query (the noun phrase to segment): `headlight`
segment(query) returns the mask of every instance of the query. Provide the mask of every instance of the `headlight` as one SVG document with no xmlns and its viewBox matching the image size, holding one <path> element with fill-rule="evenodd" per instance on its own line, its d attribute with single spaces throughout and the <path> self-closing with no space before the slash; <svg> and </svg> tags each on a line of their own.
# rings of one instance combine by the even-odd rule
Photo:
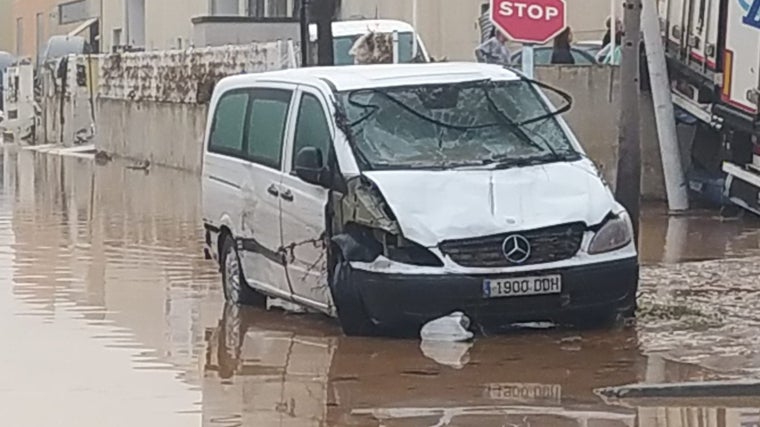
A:
<svg viewBox="0 0 760 427">
<path fill-rule="evenodd" d="M 394 235 L 386 234 L 384 240 L 385 256 L 391 260 L 405 264 L 420 266 L 439 267 L 443 267 L 443 262 L 428 249 L 418 244 Z"/>
<path fill-rule="evenodd" d="M 632 227 L 627 214 L 623 213 L 606 221 L 592 239 L 589 248 L 588 253 L 594 255 L 613 251 L 627 246 L 632 240 Z"/>
</svg>

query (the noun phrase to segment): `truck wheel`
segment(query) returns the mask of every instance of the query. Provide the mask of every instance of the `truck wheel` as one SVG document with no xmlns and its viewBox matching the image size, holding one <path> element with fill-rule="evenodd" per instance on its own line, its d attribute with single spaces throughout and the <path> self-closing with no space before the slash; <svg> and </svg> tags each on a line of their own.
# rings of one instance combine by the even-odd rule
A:
<svg viewBox="0 0 760 427">
<path fill-rule="evenodd" d="M 377 334 L 377 326 L 367 314 L 359 292 L 352 282 L 351 277 L 352 269 L 348 262 L 343 260 L 342 256 L 338 256 L 333 270 L 333 274 L 330 282 L 330 286 L 337 312 L 339 321 L 344 333 L 348 336 L 372 336 Z"/>
<path fill-rule="evenodd" d="M 221 257 L 222 283 L 225 299 L 232 304 L 243 305 L 253 305 L 261 302 L 262 296 L 256 293 L 248 284 L 243 273 L 239 256 L 235 244 L 234 239 L 228 235 L 224 237 L 222 245 Z"/>
</svg>

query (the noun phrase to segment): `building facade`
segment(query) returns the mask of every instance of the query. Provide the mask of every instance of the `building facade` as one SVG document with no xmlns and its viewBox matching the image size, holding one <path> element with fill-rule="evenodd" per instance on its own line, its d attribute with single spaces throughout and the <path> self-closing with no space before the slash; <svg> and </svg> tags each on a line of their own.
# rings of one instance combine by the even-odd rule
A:
<svg viewBox="0 0 760 427">
<path fill-rule="evenodd" d="M 102 0 L 102 45 L 104 51 L 111 51 L 120 46 L 134 49 L 159 50 L 183 48 L 192 44 L 193 29 L 192 18 L 200 16 L 226 16 L 275 17 L 282 18 L 291 17 L 298 8 L 298 0 Z"/>
<path fill-rule="evenodd" d="M 13 27 L 12 11 L 12 7 L 14 0 L 0 0 L 0 51 L 4 51 L 14 53 Z"/>
<path fill-rule="evenodd" d="M 18 56 L 38 59 L 44 52 L 48 39 L 55 35 L 66 35 L 78 28 L 85 22 L 100 15 L 100 0 L 10 0 L 12 4 L 10 17 L 12 32 L 12 52 Z"/>
<path fill-rule="evenodd" d="M 192 18 L 199 16 L 245 16 L 261 18 L 283 18 L 297 16 L 300 0 L 103 0 L 102 41 L 104 51 L 111 51 L 114 46 L 128 46 L 150 50 L 156 50 L 185 47 L 192 43 L 193 27 Z M 415 24 L 434 57 L 446 57 L 451 60 L 473 60 L 473 51 L 480 39 L 478 19 L 488 0 L 342 0 L 339 15 L 341 19 L 362 18 L 384 18 L 399 19 Z M 569 25 L 573 28 L 577 40 L 601 39 L 604 32 L 604 21 L 610 13 L 608 0 L 567 0 Z"/>
</svg>

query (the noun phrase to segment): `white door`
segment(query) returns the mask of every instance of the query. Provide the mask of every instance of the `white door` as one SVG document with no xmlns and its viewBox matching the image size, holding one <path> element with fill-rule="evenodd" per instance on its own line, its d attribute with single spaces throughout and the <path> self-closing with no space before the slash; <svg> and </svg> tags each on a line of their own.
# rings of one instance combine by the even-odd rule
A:
<svg viewBox="0 0 760 427">
<path fill-rule="evenodd" d="M 244 133 L 244 155 L 247 162 L 247 177 L 241 185 L 242 198 L 239 247 L 244 274 L 248 282 L 270 294 L 285 298 L 290 298 L 291 290 L 286 278 L 284 253 L 282 246 L 280 223 L 281 188 L 284 146 L 288 131 L 288 121 L 295 87 L 286 85 L 273 87 L 269 85 L 265 88 L 254 88 L 249 91 L 250 98 Z"/>
<path fill-rule="evenodd" d="M 282 182 L 283 195 L 282 202 L 282 223 L 283 245 L 286 252 L 287 271 L 296 301 L 329 313 L 333 304 L 327 281 L 327 252 L 325 244 L 326 222 L 326 207 L 328 200 L 328 190 L 322 187 L 306 183 L 295 175 L 294 164 L 298 151 L 305 147 L 315 147 L 321 149 L 325 163 L 335 134 L 333 122 L 328 114 L 330 110 L 325 98 L 319 91 L 302 86 L 298 91 L 292 144 L 288 148 L 287 164 Z"/>
</svg>

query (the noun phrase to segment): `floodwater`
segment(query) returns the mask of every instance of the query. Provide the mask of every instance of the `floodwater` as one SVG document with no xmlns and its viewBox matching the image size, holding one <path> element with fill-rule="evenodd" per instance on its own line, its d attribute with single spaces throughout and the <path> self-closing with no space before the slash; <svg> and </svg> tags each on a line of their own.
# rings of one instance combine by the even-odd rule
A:
<svg viewBox="0 0 760 427">
<path fill-rule="evenodd" d="M 224 306 L 215 265 L 202 258 L 198 177 L 173 170 L 132 171 L 119 161 L 98 167 L 89 159 L 50 156 L 26 151 L 3 153 L 0 184 L 0 426 L 453 426 L 711 426 L 746 427 L 760 424 L 760 404 L 737 402 L 606 403 L 593 392 L 596 388 L 640 382 L 670 382 L 732 378 L 760 378 L 760 341 L 756 338 L 760 317 L 755 308 L 760 292 L 760 225 L 749 218 L 726 220 L 708 213 L 668 219 L 658 207 L 647 208 L 643 223 L 641 312 L 636 327 L 606 331 L 539 330 L 516 332 L 505 336 L 479 337 L 470 344 L 433 344 L 410 340 L 345 338 L 334 322 L 324 317 Z"/>
</svg>

